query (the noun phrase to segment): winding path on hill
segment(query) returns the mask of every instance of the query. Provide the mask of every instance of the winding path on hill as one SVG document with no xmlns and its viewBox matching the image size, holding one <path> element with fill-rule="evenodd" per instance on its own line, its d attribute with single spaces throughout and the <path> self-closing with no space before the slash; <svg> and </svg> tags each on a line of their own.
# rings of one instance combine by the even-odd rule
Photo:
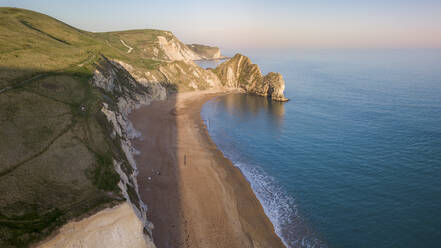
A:
<svg viewBox="0 0 441 248">
<path fill-rule="evenodd" d="M 127 52 L 128 53 L 132 53 L 130 52 L 134 49 L 133 48 L 129 46 L 121 39 L 122 40 L 120 40 L 123 45 L 129 49 Z"/>
</svg>

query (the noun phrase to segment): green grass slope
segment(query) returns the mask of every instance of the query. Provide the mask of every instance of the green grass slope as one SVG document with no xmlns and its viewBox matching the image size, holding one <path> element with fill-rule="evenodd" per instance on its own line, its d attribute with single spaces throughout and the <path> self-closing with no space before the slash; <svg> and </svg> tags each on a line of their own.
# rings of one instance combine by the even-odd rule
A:
<svg viewBox="0 0 441 248">
<path fill-rule="evenodd" d="M 119 176 L 113 169 L 112 158 L 125 159 L 118 142 L 109 138 L 110 128 L 109 124 L 100 110 L 103 102 L 112 99 L 90 85 L 93 74 L 103 55 L 113 59 L 119 59 L 138 67 L 150 69 L 158 67 L 162 62 L 146 58 L 142 53 L 127 53 L 127 48 L 119 40 L 124 39 L 136 49 L 140 43 L 152 40 L 154 36 L 163 31 L 147 30 L 107 33 L 92 33 L 77 29 L 48 16 L 31 11 L 13 8 L 0 8 L 0 247 L 26 247 L 49 235 L 53 230 L 72 219 L 89 214 L 123 200 L 118 186 Z M 81 107 L 85 106 L 86 110 L 82 112 Z"/>
<path fill-rule="evenodd" d="M 0 87 L 8 84 L 12 79 L 16 79 L 21 77 L 26 78 L 30 75 L 24 74 L 34 71 L 51 71 L 64 69 L 70 66 L 81 64 L 85 62 L 93 62 L 94 55 L 100 53 L 113 58 L 123 60 L 129 63 L 140 66 L 153 68 L 161 62 L 159 62 L 148 58 L 141 53 L 134 52 L 127 54 L 128 49 L 122 44 L 121 39 L 127 39 L 124 41 L 128 44 L 134 43 L 133 48 L 144 39 L 147 43 L 159 34 L 169 32 L 154 30 L 140 30 L 106 33 L 92 33 L 77 29 L 48 16 L 35 12 L 27 10 L 12 8 L 0 8 L 0 65 L 2 65 L 0 79 Z"/>
</svg>

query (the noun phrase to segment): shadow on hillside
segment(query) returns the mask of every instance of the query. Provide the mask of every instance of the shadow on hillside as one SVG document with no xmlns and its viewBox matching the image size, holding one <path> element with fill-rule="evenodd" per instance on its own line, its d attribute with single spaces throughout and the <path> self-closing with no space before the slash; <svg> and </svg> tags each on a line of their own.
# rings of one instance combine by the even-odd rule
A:
<svg viewBox="0 0 441 248">
<path fill-rule="evenodd" d="M 136 135 L 141 131 L 142 136 L 127 134 L 136 150 L 134 157 L 138 171 L 137 178 L 138 187 L 141 199 L 147 206 L 147 220 L 154 224 L 153 239 L 157 247 L 179 247 L 182 240 L 181 222 L 183 218 L 180 211 L 181 207 L 179 187 L 179 172 L 178 168 L 179 158 L 177 147 L 177 125 L 175 108 L 176 104 L 176 94 L 165 101 L 158 100 L 164 87 L 168 95 L 176 92 L 177 86 L 169 82 L 159 83 L 163 86 L 159 89 L 157 84 L 139 84 L 125 68 L 105 58 L 97 68 L 106 79 L 112 81 L 111 85 L 106 85 L 102 82 L 97 84 L 112 91 L 111 98 L 118 102 L 118 107 L 123 111 L 128 110 L 128 106 L 142 108 L 132 111 L 129 119 L 133 125 Z M 139 209 L 138 199 L 133 198 L 128 190 L 131 201 Z M 150 103 L 146 106 L 141 104 Z M 102 81 L 98 78 L 97 82 Z"/>
<path fill-rule="evenodd" d="M 177 94 L 169 96 L 168 101 L 158 101 L 151 103 L 148 107 L 143 107 L 133 112 L 129 115 L 135 129 L 142 133 L 142 138 L 133 140 L 134 147 L 141 152 L 135 157 L 139 171 L 138 178 L 138 182 L 141 198 L 147 205 L 147 214 L 148 220 L 154 224 L 153 235 L 154 243 L 158 248 L 175 247 L 181 247 L 180 241 L 185 240 L 184 231 L 180 229 L 182 225 L 183 216 L 181 212 L 181 206 L 179 184 L 179 172 L 178 163 L 186 160 L 185 155 L 178 155 L 177 139 L 176 100 Z"/>
<path fill-rule="evenodd" d="M 25 247 L 42 239 L 49 235 L 57 228 L 71 219 L 90 214 L 123 201 L 117 185 L 119 177 L 113 168 L 112 157 L 121 158 L 121 151 L 117 144 L 111 139 L 109 125 L 105 117 L 101 112 L 103 97 L 99 90 L 90 85 L 92 74 L 84 68 L 76 66 L 64 71 L 53 72 L 0 67 L 0 247 Z"/>
<path fill-rule="evenodd" d="M 0 247 L 21 247 L 42 240 L 71 219 L 92 214 L 123 200 L 117 187 L 119 179 L 112 165 L 112 157 L 122 161 L 126 161 L 117 141 L 111 137 L 111 125 L 101 111 L 103 101 L 116 108 L 115 100 L 119 93 L 109 94 L 91 85 L 92 74 L 89 70 L 77 66 L 61 71 L 42 71 L 0 67 L 0 229 Z M 178 157 L 176 147 L 175 102 L 173 96 L 167 101 L 157 101 L 152 103 L 140 121 L 134 121 L 136 129 L 140 130 L 148 140 L 132 140 L 140 150 L 149 152 L 143 152 L 137 157 L 139 172 L 138 180 L 141 197 L 147 206 L 147 218 L 155 227 L 153 237 L 157 247 L 178 247 L 183 235 L 180 226 L 180 206 L 177 163 Z M 129 92 L 129 97 L 137 97 L 129 91 L 149 90 L 139 84 L 137 88 L 125 85 L 124 93 Z M 117 82 L 125 81 L 128 71 L 116 74 Z M 167 103 L 168 113 L 154 111 L 156 107 Z M 176 91 L 176 86 L 172 84 L 164 84 L 168 92 Z M 130 175 L 130 167 L 126 163 L 122 169 Z M 147 120 L 156 120 L 152 124 Z M 135 205 L 139 206 L 135 199 Z"/>
</svg>

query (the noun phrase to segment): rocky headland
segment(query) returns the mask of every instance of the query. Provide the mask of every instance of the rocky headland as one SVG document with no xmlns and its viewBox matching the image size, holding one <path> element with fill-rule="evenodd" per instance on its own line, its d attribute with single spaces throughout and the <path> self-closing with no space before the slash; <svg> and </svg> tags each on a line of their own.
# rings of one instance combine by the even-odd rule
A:
<svg viewBox="0 0 441 248">
<path fill-rule="evenodd" d="M 221 55 L 221 51 L 220 48 L 216 47 L 209 46 L 198 44 L 188 44 L 187 47 L 188 47 L 193 51 L 199 55 L 202 59 L 207 60 L 225 59 L 229 58 L 228 57 Z"/>
</svg>

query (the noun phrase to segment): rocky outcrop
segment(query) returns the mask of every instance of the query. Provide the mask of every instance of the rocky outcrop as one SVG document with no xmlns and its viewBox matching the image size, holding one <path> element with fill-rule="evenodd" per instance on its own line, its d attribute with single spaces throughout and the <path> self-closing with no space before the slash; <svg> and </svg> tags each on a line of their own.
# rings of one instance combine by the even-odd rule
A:
<svg viewBox="0 0 441 248">
<path fill-rule="evenodd" d="M 217 88 L 221 87 L 221 83 L 219 79 L 216 74 L 209 70 L 205 70 L 192 61 L 177 61 L 162 65 L 159 67 L 159 71 L 163 77 L 163 80 L 169 84 L 174 86 L 177 90 L 181 91 L 196 90 L 203 90 L 208 89 Z"/>
<path fill-rule="evenodd" d="M 263 78 L 263 82 L 264 88 L 263 92 L 266 92 L 266 94 L 261 94 L 264 96 L 270 96 L 272 100 L 279 101 L 288 101 L 288 100 L 284 95 L 285 83 L 283 77 L 280 73 L 271 72 L 264 76 Z"/>
<path fill-rule="evenodd" d="M 285 83 L 281 74 L 272 72 L 264 76 L 262 74 L 259 67 L 251 62 L 249 58 L 242 55 L 238 54 L 214 69 L 203 69 L 192 61 L 175 61 L 163 63 L 156 69 L 140 71 L 123 62 L 118 61 L 118 65 L 123 67 L 126 70 L 139 82 L 143 85 L 163 85 L 169 92 L 214 89 L 212 88 L 236 88 L 242 90 L 246 93 L 269 97 L 273 100 L 278 101 L 285 101 L 289 100 L 284 96 Z"/>
<path fill-rule="evenodd" d="M 228 57 L 226 57 L 221 55 L 221 50 L 217 47 L 213 47 L 204 45 L 196 44 L 188 44 L 187 47 L 197 54 L 203 59 L 209 60 L 214 59 L 224 59 Z"/>
<path fill-rule="evenodd" d="M 271 97 L 272 100 L 279 101 L 285 101 L 289 100 L 283 94 L 285 86 L 285 83 L 281 74 L 277 73 L 271 72 L 264 76 L 262 74 L 259 67 L 255 64 L 252 64 L 249 58 L 240 54 L 236 54 L 233 58 L 223 63 L 213 70 L 218 77 L 222 85 L 229 88 L 237 88 L 241 89 L 246 93 L 255 94 L 257 95 Z"/>
</svg>

